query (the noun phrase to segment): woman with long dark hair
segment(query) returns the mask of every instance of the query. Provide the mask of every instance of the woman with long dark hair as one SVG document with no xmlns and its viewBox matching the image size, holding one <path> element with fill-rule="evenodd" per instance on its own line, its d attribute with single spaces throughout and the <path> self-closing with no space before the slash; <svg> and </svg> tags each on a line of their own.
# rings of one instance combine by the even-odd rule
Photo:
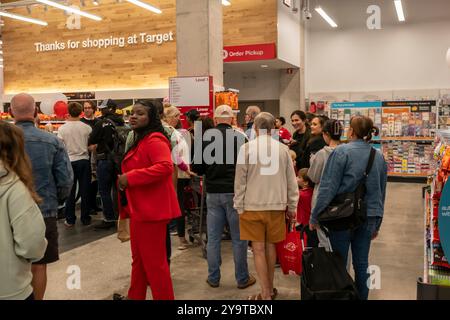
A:
<svg viewBox="0 0 450 320">
<path fill-rule="evenodd" d="M 132 265 L 131 284 L 128 293 L 128 299 L 142 300 L 146 298 L 147 284 L 152 289 L 153 300 L 173 300 L 174 296 L 171 278 L 166 253 L 166 234 L 169 221 L 180 216 L 180 211 L 175 190 L 172 181 L 172 176 L 174 168 L 171 156 L 170 143 L 160 120 L 157 108 L 150 100 L 139 101 L 134 105 L 130 119 L 130 125 L 134 132 L 134 140 L 130 148 L 125 155 L 122 164 L 122 175 L 118 177 L 119 190 L 125 191 L 126 199 L 122 199 L 121 203 L 128 208 L 120 212 L 129 212 L 132 256 Z"/>
<path fill-rule="evenodd" d="M 323 129 L 325 123 L 329 118 L 325 116 L 321 115 L 319 116 L 315 116 L 311 121 L 310 128 L 311 132 L 311 136 L 307 143 L 302 157 L 300 163 L 299 169 L 306 168 L 310 168 L 310 160 L 312 155 L 313 155 L 326 146 L 325 140 L 322 135 Z"/>
<path fill-rule="evenodd" d="M 0 265 L 0 299 L 12 299 L 16 300 L 33 299 L 32 275 L 31 270 L 32 262 L 40 260 L 44 255 L 47 245 L 45 234 L 45 224 L 41 213 L 36 203 L 41 201 L 34 188 L 31 165 L 24 149 L 24 138 L 21 129 L 13 125 L 0 121 L 0 250 L 1 254 Z"/>
</svg>

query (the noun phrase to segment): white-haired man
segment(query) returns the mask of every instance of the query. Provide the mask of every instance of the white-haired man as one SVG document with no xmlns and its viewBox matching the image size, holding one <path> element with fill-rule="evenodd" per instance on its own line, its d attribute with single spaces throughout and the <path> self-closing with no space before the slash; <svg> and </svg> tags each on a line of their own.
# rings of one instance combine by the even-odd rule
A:
<svg viewBox="0 0 450 320">
<path fill-rule="evenodd" d="M 273 285 L 274 271 L 276 260 L 276 253 L 275 244 L 284 240 L 286 235 L 286 212 L 289 219 L 295 219 L 299 195 L 297 182 L 288 147 L 271 137 L 271 133 L 275 125 L 275 119 L 271 114 L 263 112 L 256 117 L 254 123 L 256 138 L 240 148 L 236 169 L 234 206 L 240 215 L 240 232 L 242 240 L 252 241 L 252 245 L 256 270 L 260 281 L 261 293 L 248 298 L 254 300 L 270 300 L 275 298 L 277 292 Z"/>
</svg>

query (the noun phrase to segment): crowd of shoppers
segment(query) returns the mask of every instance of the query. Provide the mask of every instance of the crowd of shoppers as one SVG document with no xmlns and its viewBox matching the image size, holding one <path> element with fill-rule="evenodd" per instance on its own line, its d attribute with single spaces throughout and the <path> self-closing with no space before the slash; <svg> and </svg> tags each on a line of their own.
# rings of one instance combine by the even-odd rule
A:
<svg viewBox="0 0 450 320">
<path fill-rule="evenodd" d="M 186 115 L 189 125 L 187 130 L 181 129 L 179 109 L 155 100 L 138 100 L 133 107 L 122 154 L 117 155 L 121 132 L 128 128 L 121 117 L 116 114 L 117 103 L 106 99 L 99 107 L 103 116 L 95 119 L 96 104 L 91 102 L 68 104 L 69 120 L 58 130 L 58 136 L 37 129 L 34 124 L 37 111 L 33 98 L 25 93 L 12 98 L 10 110 L 17 126 L 0 122 L 0 218 L 8 232 L 1 233 L 0 246 L 16 269 L 0 276 L 7 285 L 0 290 L 0 299 L 43 299 L 46 285 L 46 264 L 58 261 L 58 239 L 56 220 L 58 205 L 65 203 L 65 226 L 71 229 L 76 222 L 75 199 L 77 185 L 81 196 L 81 221 L 84 226 L 91 223 L 91 214 L 99 209 L 95 200 L 98 186 L 104 218 L 98 229 L 114 228 L 118 220 L 128 219 L 132 259 L 131 284 L 126 299 L 145 299 L 148 285 L 154 299 L 175 299 L 170 272 L 170 224 L 175 223 L 180 243 L 177 249 L 184 250 L 190 246 L 186 238 L 187 213 L 185 191 L 190 185 L 192 176 L 203 176 L 206 193 L 207 256 L 208 270 L 206 281 L 211 288 L 219 288 L 221 281 L 221 243 L 225 228 L 230 230 L 237 288 L 245 289 L 255 284 L 257 279 L 261 290 L 247 298 L 254 300 L 274 300 L 278 293 L 274 283 L 274 272 L 277 259 L 275 245 L 285 239 L 287 225 L 295 223 L 298 230 L 306 230 L 308 237 L 308 246 L 320 246 L 323 239 L 319 217 L 337 195 L 354 191 L 363 177 L 372 148 L 369 142 L 379 131 L 368 117 L 356 116 L 351 119 L 348 142 L 341 145 L 342 125 L 338 120 L 297 110 L 291 114 L 292 134 L 285 128 L 286 120 L 282 117 L 277 118 L 255 106 L 248 106 L 245 115 L 246 125 L 242 129 L 237 127 L 236 115 L 228 105 L 216 107 L 213 118 L 200 117 L 199 111 L 191 110 Z M 361 299 L 367 299 L 369 291 L 366 285 L 370 243 L 378 235 L 383 217 L 387 172 L 383 156 L 377 151 L 372 168 L 365 180 L 367 219 L 355 228 L 327 231 L 332 247 L 346 260 L 351 247 L 357 289 Z M 249 273 L 247 258 L 249 246 L 253 255 L 257 278 Z M 18 208 L 6 199 L 20 196 L 22 200 Z"/>
</svg>

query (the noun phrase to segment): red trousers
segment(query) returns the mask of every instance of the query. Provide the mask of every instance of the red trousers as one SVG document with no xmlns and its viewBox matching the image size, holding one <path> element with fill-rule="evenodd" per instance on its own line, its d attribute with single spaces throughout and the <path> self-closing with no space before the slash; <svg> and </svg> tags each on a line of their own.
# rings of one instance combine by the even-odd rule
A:
<svg viewBox="0 0 450 320">
<path fill-rule="evenodd" d="M 168 221 L 148 222 L 138 222 L 130 218 L 130 231 L 132 258 L 132 263 L 131 284 L 128 293 L 128 298 L 132 300 L 146 300 L 147 285 L 150 286 L 154 300 L 174 300 L 174 295 L 171 277 L 166 254 L 166 239 L 167 225 Z"/>
</svg>

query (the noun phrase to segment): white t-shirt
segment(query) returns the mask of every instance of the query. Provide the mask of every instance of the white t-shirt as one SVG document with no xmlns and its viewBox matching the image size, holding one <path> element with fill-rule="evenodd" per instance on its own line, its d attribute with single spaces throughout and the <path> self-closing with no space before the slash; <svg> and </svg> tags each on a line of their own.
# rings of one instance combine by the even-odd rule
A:
<svg viewBox="0 0 450 320">
<path fill-rule="evenodd" d="M 63 141 L 65 145 L 71 162 L 82 160 L 89 160 L 88 142 L 88 138 L 92 130 L 90 126 L 85 124 L 80 121 L 68 121 L 58 129 L 58 137 Z"/>
</svg>

